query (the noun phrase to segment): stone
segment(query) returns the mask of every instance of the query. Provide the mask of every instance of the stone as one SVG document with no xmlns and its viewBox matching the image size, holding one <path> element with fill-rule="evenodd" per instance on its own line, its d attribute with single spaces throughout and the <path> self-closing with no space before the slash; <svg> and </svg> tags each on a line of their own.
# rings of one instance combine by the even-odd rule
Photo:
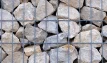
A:
<svg viewBox="0 0 107 63">
<path fill-rule="evenodd" d="M 25 26 L 27 24 L 33 24 L 35 20 L 34 21 L 35 17 L 34 13 L 35 11 L 35 7 L 29 2 L 27 3 L 23 3 L 18 6 L 15 10 L 13 14 L 14 14 L 15 18 L 21 23 L 21 25 Z"/>
<path fill-rule="evenodd" d="M 73 21 L 69 21 L 69 23 L 68 25 L 68 21 L 59 21 L 59 25 L 62 31 L 63 32 L 68 34 L 69 32 L 69 36 L 67 37 L 71 38 L 75 37 L 80 31 L 81 30 L 79 25 L 75 22 Z"/>
<path fill-rule="evenodd" d="M 27 0 L 20 0 L 21 3 L 27 3 L 29 1 Z"/>
<path fill-rule="evenodd" d="M 23 38 L 24 36 L 24 27 L 20 27 L 16 33 L 15 35 L 19 38 Z"/>
<path fill-rule="evenodd" d="M 104 20 L 104 21 L 107 25 L 107 15 Z"/>
<path fill-rule="evenodd" d="M 3 30 L 0 30 L 0 36 L 5 33 L 4 32 Z"/>
<path fill-rule="evenodd" d="M 58 8 L 58 0 L 50 0 L 49 2 L 52 4 L 55 10 Z"/>
<path fill-rule="evenodd" d="M 1 63 L 2 59 L 3 61 L 7 55 L 2 49 L 0 46 L 0 63 Z"/>
<path fill-rule="evenodd" d="M 10 14 L 10 12 L 6 11 L 6 10 L 0 9 L 0 11 L 2 11 L 2 12 L 0 12 L 0 20 L 3 20 L 3 21 L 0 21 L 0 29 L 3 29 L 4 31 L 6 31 L 6 32 L 10 32 L 10 31 L 16 32 L 18 29 L 19 28 L 19 25 L 18 23 L 12 14 Z M 2 25 L 1 25 L 2 24 Z M 2 26 L 2 27 L 1 27 Z"/>
<path fill-rule="evenodd" d="M 67 44 L 67 34 L 65 33 L 60 33 L 57 35 L 53 35 L 46 38 L 43 44 L 43 50 L 48 50 L 52 48 L 58 47 L 62 45 Z"/>
<path fill-rule="evenodd" d="M 33 62 L 38 63 L 49 63 L 49 57 L 47 53 L 45 52 L 40 52 L 42 53 L 37 53 L 30 56 L 29 58 L 29 62 L 27 63 L 35 63 Z M 35 61 L 34 62 L 34 60 L 35 60 Z"/>
<path fill-rule="evenodd" d="M 62 46 L 58 48 L 52 49 L 51 50 L 49 54 L 50 54 L 50 63 L 69 63 L 73 63 L 76 58 L 77 58 L 78 54 L 78 53 L 75 47 L 71 45 L 67 45 L 69 44 Z M 69 52 L 68 53 L 68 51 L 69 51 Z M 68 60 L 69 59 L 71 60 Z M 58 61 L 59 62 L 57 62 L 57 61 Z"/>
<path fill-rule="evenodd" d="M 93 30 L 84 31 L 80 32 L 74 39 L 73 43 L 77 43 L 72 45 L 76 45 L 75 46 L 80 48 L 83 47 L 91 46 L 90 43 L 96 43 L 96 44 L 92 44 L 93 47 L 101 47 L 101 44 L 100 43 L 104 42 L 102 40 L 102 39 L 101 35 L 99 31 L 95 29 L 91 29 Z M 97 43 L 98 43 L 98 44 L 97 44 Z"/>
<path fill-rule="evenodd" d="M 39 43 L 39 44 L 43 43 L 43 42 L 47 36 L 47 33 L 43 30 L 37 27 L 34 27 L 30 25 L 26 25 L 25 31 L 25 35 L 28 40 L 35 43 Z"/>
<path fill-rule="evenodd" d="M 57 26 L 58 28 L 57 20 L 58 20 L 56 16 L 50 16 L 46 17 L 44 20 L 43 18 L 43 22 L 42 20 L 38 25 L 38 27 L 50 33 L 58 34 L 57 33 L 58 31 Z M 47 20 L 47 21 L 46 22 L 46 20 Z"/>
<path fill-rule="evenodd" d="M 25 51 L 26 56 L 31 56 L 33 54 L 42 52 L 41 51 L 41 49 L 39 45 L 35 45 L 33 46 L 29 46 L 24 48 L 24 53 Z"/>
<path fill-rule="evenodd" d="M 86 2 L 86 6 L 89 6 L 103 11 L 107 11 L 107 7 L 106 9 L 107 5 L 107 1 L 105 0 L 91 0 L 93 1 L 89 0 L 86 0 L 85 4 Z M 90 4 L 91 1 L 91 6 Z M 102 4 L 102 8 L 101 6 Z"/>
<path fill-rule="evenodd" d="M 57 13 L 58 18 L 62 19 L 61 18 L 65 19 L 69 19 L 68 18 L 72 20 L 79 20 L 80 19 L 80 15 L 78 11 L 74 8 L 66 5 L 67 4 L 61 3 L 60 2 L 57 12 Z M 68 6 L 69 8 L 69 13 L 68 10 Z"/>
<path fill-rule="evenodd" d="M 21 45 L 24 46 L 28 45 L 29 41 L 28 40 L 24 38 L 20 38 Z"/>
<path fill-rule="evenodd" d="M 66 4 L 75 8 L 81 8 L 83 5 L 84 0 L 59 0 L 62 2 L 66 3 Z"/>
<path fill-rule="evenodd" d="M 1 0 L 1 4 L 3 8 L 4 9 L 10 12 L 12 12 L 14 9 L 15 8 L 20 4 L 20 0 Z"/>
<path fill-rule="evenodd" d="M 13 59 L 12 57 L 12 53 L 5 58 L 2 62 L 3 63 L 12 63 L 12 61 L 15 63 L 27 63 L 28 57 L 24 54 L 20 52 L 14 52 L 13 55 Z M 23 60 L 23 58 L 24 58 L 24 59 Z"/>
<path fill-rule="evenodd" d="M 106 25 L 102 27 L 102 33 L 101 31 L 102 35 L 102 36 L 107 37 L 107 25 Z"/>
<path fill-rule="evenodd" d="M 84 6 L 81 11 L 81 17 L 83 20 L 87 20 L 92 21 L 95 25 L 100 26 L 101 26 L 102 22 L 106 15 L 106 13 L 96 9 Z M 91 12 L 90 14 L 90 10 L 91 8 Z M 101 14 L 102 12 L 102 16 Z M 99 22 L 99 20 L 100 20 L 100 21 Z"/>
<path fill-rule="evenodd" d="M 81 47 L 79 53 L 78 58 L 78 62 L 83 63 L 91 63 L 92 60 L 92 62 L 93 63 L 99 63 L 100 62 L 102 58 L 101 59 L 101 55 L 96 48 L 92 47 L 92 50 L 91 47 L 83 47 L 82 49 Z M 91 53 L 92 51 L 92 55 Z M 91 58 L 92 56 L 92 59 Z"/>
<path fill-rule="evenodd" d="M 1 39 L 3 41 L 1 42 L 5 44 L 1 44 L 3 45 L 1 46 L 7 54 L 12 54 L 10 53 L 18 51 L 21 47 L 21 45 L 18 38 L 13 34 L 10 32 L 6 32 L 2 35 Z M 14 43 L 13 45 L 11 44 Z M 12 47 L 13 47 L 13 48 L 12 49 Z"/>
<path fill-rule="evenodd" d="M 53 8 L 52 4 L 49 3 L 47 0 L 40 0 L 39 2 L 36 9 L 36 18 L 38 21 L 41 20 L 47 16 L 51 15 L 56 10 Z M 46 2 L 45 2 L 46 1 Z M 46 4 L 45 3 L 46 3 Z M 47 6 L 47 7 L 46 7 Z"/>
<path fill-rule="evenodd" d="M 31 0 L 32 4 L 36 7 L 38 4 L 40 0 Z"/>
</svg>

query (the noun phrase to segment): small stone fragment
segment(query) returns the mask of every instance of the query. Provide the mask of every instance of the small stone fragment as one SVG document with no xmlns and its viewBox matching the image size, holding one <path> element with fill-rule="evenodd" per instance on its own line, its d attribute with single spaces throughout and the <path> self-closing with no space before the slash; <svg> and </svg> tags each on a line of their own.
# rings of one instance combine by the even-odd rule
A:
<svg viewBox="0 0 107 63">
<path fill-rule="evenodd" d="M 65 45 L 58 48 L 52 49 L 51 48 L 50 55 L 50 63 L 69 63 L 73 63 L 73 62 L 77 57 L 78 53 L 75 47 L 71 45 Z M 68 60 L 69 59 L 71 60 Z M 58 62 L 57 61 L 58 59 Z"/>
<path fill-rule="evenodd" d="M 47 53 L 45 52 L 40 52 L 42 53 L 37 53 L 30 56 L 29 58 L 29 62 L 27 63 L 34 63 L 34 59 L 35 61 L 35 63 L 49 63 L 49 57 Z"/>
<path fill-rule="evenodd" d="M 24 48 L 24 53 L 25 51 L 26 56 L 31 56 L 33 54 L 42 52 L 41 51 L 41 49 L 39 45 L 34 45 L 36 46 L 29 46 Z"/>
<path fill-rule="evenodd" d="M 56 10 L 58 6 L 58 0 L 51 0 L 49 1 L 53 6 L 55 10 Z"/>
<path fill-rule="evenodd" d="M 20 41 L 22 46 L 26 46 L 29 42 L 28 40 L 24 38 L 20 38 Z"/>
<path fill-rule="evenodd" d="M 58 20 L 56 16 L 49 16 L 44 19 L 43 20 L 45 21 L 41 21 L 38 25 L 38 27 L 50 33 L 58 34 L 57 33 L 58 29 L 56 28 L 58 27 L 57 20 Z M 47 20 L 49 21 L 46 21 Z"/>
<path fill-rule="evenodd" d="M 102 43 L 103 42 L 102 39 L 100 32 L 98 30 L 92 29 L 93 30 L 84 31 L 78 34 L 75 38 L 73 42 L 74 43 L 79 43 L 77 44 L 72 44 L 75 45 L 77 47 L 82 48 L 80 47 L 92 46 L 88 43 Z M 101 47 L 101 44 L 92 44 L 93 47 Z M 84 44 L 81 44 L 82 43 Z"/>
<path fill-rule="evenodd" d="M 27 0 L 20 0 L 21 3 L 27 3 L 29 1 Z"/>
<path fill-rule="evenodd" d="M 2 59 L 3 61 L 7 55 L 2 49 L 0 46 L 0 63 L 1 63 Z"/>
<path fill-rule="evenodd" d="M 62 19 L 61 18 L 65 19 L 69 19 L 68 18 L 72 20 L 79 20 L 80 16 L 78 11 L 74 8 L 69 6 L 69 13 L 68 10 L 68 6 L 66 4 L 62 3 L 60 3 L 57 11 L 58 16 L 57 14 L 58 18 Z"/>
<path fill-rule="evenodd" d="M 24 27 L 20 27 L 16 33 L 16 35 L 19 39 L 20 38 L 24 37 Z"/>
<path fill-rule="evenodd" d="M 40 0 L 31 0 L 32 4 L 35 6 L 37 6 Z"/>
<path fill-rule="evenodd" d="M 12 53 L 5 58 L 2 62 L 3 63 L 12 63 L 12 59 L 14 63 L 24 63 L 22 62 L 27 63 L 28 56 L 27 58 L 26 54 L 25 56 L 24 53 L 18 52 L 14 52 L 13 55 L 13 59 L 12 57 Z M 24 59 L 23 60 L 23 58 L 24 58 Z"/>
<path fill-rule="evenodd" d="M 107 25 L 106 25 L 102 27 L 102 34 L 103 36 L 107 37 Z"/>
<path fill-rule="evenodd" d="M 104 20 L 104 21 L 107 25 L 107 15 Z"/>
<path fill-rule="evenodd" d="M 92 60 L 92 62 L 93 63 L 99 63 L 100 62 L 102 58 L 101 59 L 101 55 L 96 48 L 92 47 L 93 48 L 91 49 L 91 47 L 82 47 L 84 48 L 80 48 L 78 59 L 78 62 L 83 63 L 91 63 Z M 91 55 L 91 50 L 92 52 L 92 53 Z M 91 58 L 92 56 L 92 59 Z"/>
</svg>

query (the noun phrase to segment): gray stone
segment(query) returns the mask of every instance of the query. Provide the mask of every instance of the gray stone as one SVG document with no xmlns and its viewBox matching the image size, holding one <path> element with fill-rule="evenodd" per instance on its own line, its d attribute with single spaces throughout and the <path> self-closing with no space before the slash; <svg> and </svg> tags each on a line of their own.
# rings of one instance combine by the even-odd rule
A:
<svg viewBox="0 0 107 63">
<path fill-rule="evenodd" d="M 107 37 L 107 25 L 106 25 L 102 27 L 102 34 L 103 36 Z"/>
<path fill-rule="evenodd" d="M 3 30 L 0 30 L 0 37 L 3 33 L 4 34 Z"/>
<path fill-rule="evenodd" d="M 25 37 L 24 36 L 24 27 L 20 27 L 16 33 L 15 35 L 19 38 Z"/>
<path fill-rule="evenodd" d="M 0 62 L 5 59 L 5 58 L 7 55 L 2 49 L 0 46 Z"/>
<path fill-rule="evenodd" d="M 58 6 L 58 0 L 51 0 L 49 1 L 53 6 L 55 10 L 56 10 Z"/>
<path fill-rule="evenodd" d="M 28 40 L 24 38 L 20 38 L 20 41 L 22 46 L 26 46 L 29 42 Z"/>
<path fill-rule="evenodd" d="M 104 20 L 105 23 L 107 23 L 107 15 Z"/>
<path fill-rule="evenodd" d="M 40 0 L 31 0 L 32 4 L 35 6 L 37 6 Z"/>
</svg>

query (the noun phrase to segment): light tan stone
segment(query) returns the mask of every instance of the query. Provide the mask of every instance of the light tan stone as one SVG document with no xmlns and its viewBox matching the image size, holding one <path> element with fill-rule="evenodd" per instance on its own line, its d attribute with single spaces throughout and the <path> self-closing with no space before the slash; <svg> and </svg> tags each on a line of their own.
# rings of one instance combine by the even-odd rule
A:
<svg viewBox="0 0 107 63">
<path fill-rule="evenodd" d="M 20 27 L 16 33 L 16 35 L 19 39 L 20 38 L 24 37 L 24 27 Z"/>
<path fill-rule="evenodd" d="M 2 49 L 0 46 L 0 62 L 5 59 L 5 58 L 7 55 Z"/>
</svg>

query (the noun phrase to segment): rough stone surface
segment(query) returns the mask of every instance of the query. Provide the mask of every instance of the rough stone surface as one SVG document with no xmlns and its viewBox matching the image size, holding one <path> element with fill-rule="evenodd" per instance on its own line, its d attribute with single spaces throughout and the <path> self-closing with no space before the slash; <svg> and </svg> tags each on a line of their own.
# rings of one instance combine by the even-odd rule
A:
<svg viewBox="0 0 107 63">
<path fill-rule="evenodd" d="M 106 15 L 106 13 L 93 8 L 87 7 L 85 6 L 82 8 L 82 10 L 81 10 L 81 17 L 83 20 L 91 20 L 95 25 L 100 26 L 102 22 Z M 102 20 L 101 22 L 99 21 L 99 22 L 97 20 Z M 91 13 L 90 13 L 90 9 L 91 9 Z M 102 13 L 102 16 L 101 16 L 101 13 Z M 90 16 L 92 17 L 90 18 Z M 91 15 L 90 15 L 91 14 Z"/>
<path fill-rule="evenodd" d="M 49 1 L 53 6 L 55 10 L 56 10 L 58 6 L 58 0 L 51 0 Z"/>
<path fill-rule="evenodd" d="M 84 31 L 80 33 L 75 38 L 74 40 L 73 43 L 79 43 L 79 44 L 74 44 L 76 47 L 85 47 L 85 46 L 91 46 L 89 43 L 93 42 L 92 43 L 102 43 L 103 41 L 102 41 L 102 38 L 99 31 L 94 29 L 88 31 Z M 92 44 L 93 47 L 101 47 L 101 44 Z M 80 44 L 80 43 L 83 43 L 83 44 Z M 85 45 L 84 43 L 86 43 Z"/>
<path fill-rule="evenodd" d="M 49 16 L 44 19 L 43 20 L 45 21 L 41 21 L 38 25 L 38 27 L 50 33 L 58 34 L 57 33 L 58 29 L 57 30 L 58 23 L 57 25 L 57 20 L 58 20 L 56 16 Z M 47 20 L 49 21 L 46 21 Z"/>
<path fill-rule="evenodd" d="M 0 62 L 5 59 L 5 58 L 7 55 L 2 49 L 0 46 Z"/>
<path fill-rule="evenodd" d="M 32 4 L 35 6 L 37 6 L 40 0 L 31 0 Z"/>
<path fill-rule="evenodd" d="M 0 30 L 0 37 L 3 33 L 4 34 L 3 30 Z"/>
<path fill-rule="evenodd" d="M 16 19 L 19 20 L 20 20 L 21 25 L 32 24 L 34 23 L 35 15 L 34 16 L 35 8 L 30 2 L 26 3 L 23 3 L 21 4 L 15 9 L 14 14 Z M 31 21 L 30 22 L 30 20 L 31 20 Z"/>
<path fill-rule="evenodd" d="M 20 0 L 1 0 L 2 6 L 4 9 L 10 12 L 12 12 L 16 6 L 17 7 L 20 3 Z"/>
<path fill-rule="evenodd" d="M 39 44 L 43 43 L 43 42 L 47 36 L 47 33 L 41 29 L 37 27 L 34 27 L 30 25 L 26 25 L 25 31 L 25 35 L 28 40 L 32 42 L 41 43 Z"/>
<path fill-rule="evenodd" d="M 61 34 L 51 36 L 46 38 L 43 45 L 43 49 L 45 50 L 49 50 L 51 48 L 58 47 L 65 44 L 66 42 L 67 44 L 67 34 L 65 33 L 59 33 Z M 57 43 L 58 43 L 58 44 L 57 45 Z"/>
<path fill-rule="evenodd" d="M 63 33 L 64 32 L 68 34 L 69 32 L 69 38 L 72 38 L 76 36 L 80 31 L 81 30 L 79 26 L 76 22 L 70 21 L 68 25 L 68 21 L 59 21 L 59 25 Z"/>
<path fill-rule="evenodd" d="M 68 18 L 72 20 L 79 20 L 80 16 L 78 11 L 74 8 L 69 6 L 69 14 L 68 11 L 68 6 L 66 4 L 62 3 L 60 3 L 57 11 L 58 16 L 57 14 L 58 18 L 64 18 L 68 19 Z M 69 15 L 69 16 L 68 17 L 68 15 Z"/>
<path fill-rule="evenodd" d="M 107 15 L 104 20 L 105 23 L 107 23 Z"/>
<path fill-rule="evenodd" d="M 23 38 L 24 36 L 24 27 L 20 27 L 16 33 L 16 36 L 19 38 Z"/>
<path fill-rule="evenodd" d="M 13 52 L 18 51 L 21 47 L 21 45 L 18 38 L 13 34 L 10 32 L 5 32 L 2 36 L 1 38 L 2 42 L 2 43 L 6 43 L 7 44 L 2 44 L 2 47 L 7 54 L 11 53 L 10 54 L 12 53 L 12 43 L 16 43 L 14 44 L 13 45 Z M 13 39 L 12 40 L 12 38 L 13 38 Z M 9 44 L 8 45 L 8 43 L 9 43 Z"/>
<path fill-rule="evenodd" d="M 83 5 L 84 0 L 68 0 L 70 1 L 66 0 L 60 0 L 60 1 L 65 3 L 70 6 L 77 8 L 81 8 Z"/>
<path fill-rule="evenodd" d="M 102 27 L 102 34 L 103 36 L 107 37 L 107 25 L 106 25 Z"/>
<path fill-rule="evenodd" d="M 92 58 L 92 63 L 99 63 L 100 62 L 102 58 L 101 59 L 101 55 L 96 48 L 93 47 L 92 49 L 89 47 L 82 47 L 84 48 L 80 48 L 78 59 L 79 62 L 82 63 L 91 63 L 91 56 Z M 92 50 L 92 54 L 90 53 Z"/>
<path fill-rule="evenodd" d="M 27 3 L 29 1 L 27 0 L 20 0 L 21 3 Z"/>
<path fill-rule="evenodd" d="M 25 51 L 26 56 L 31 56 L 33 54 L 42 52 L 41 51 L 41 49 L 39 45 L 34 45 L 36 46 L 29 46 L 24 48 L 24 53 Z"/>
<path fill-rule="evenodd" d="M 50 51 L 50 63 L 57 63 L 57 60 L 58 60 L 58 63 L 68 63 L 68 61 L 69 61 L 70 63 L 73 63 L 73 62 L 77 57 L 78 54 L 76 48 L 73 46 L 72 45 L 65 45 L 60 47 L 59 48 L 51 49 L 51 51 Z M 58 53 L 58 56 L 57 56 L 57 53 Z M 70 60 L 67 59 L 70 58 Z M 68 52 L 68 50 L 70 51 Z M 70 53 L 68 54 L 68 53 Z"/>
<path fill-rule="evenodd" d="M 24 46 L 28 45 L 29 41 L 28 40 L 24 38 L 20 38 L 21 45 Z"/>
<path fill-rule="evenodd" d="M 3 63 L 12 63 L 12 59 L 14 63 L 23 63 L 24 60 L 24 62 L 24 63 L 28 63 L 27 62 L 28 57 L 22 53 L 20 52 L 14 52 L 13 55 L 13 60 L 12 58 L 12 54 L 8 55 L 2 62 Z M 22 58 L 24 57 L 24 59 Z M 24 55 L 24 56 L 23 56 L 23 55 Z"/>
<path fill-rule="evenodd" d="M 49 63 L 49 57 L 47 53 L 45 52 L 40 52 L 42 53 L 37 53 L 30 56 L 29 61 L 28 63 L 34 63 L 34 59 L 35 60 L 35 63 Z M 34 57 L 35 57 L 36 58 L 34 58 Z"/>
</svg>

